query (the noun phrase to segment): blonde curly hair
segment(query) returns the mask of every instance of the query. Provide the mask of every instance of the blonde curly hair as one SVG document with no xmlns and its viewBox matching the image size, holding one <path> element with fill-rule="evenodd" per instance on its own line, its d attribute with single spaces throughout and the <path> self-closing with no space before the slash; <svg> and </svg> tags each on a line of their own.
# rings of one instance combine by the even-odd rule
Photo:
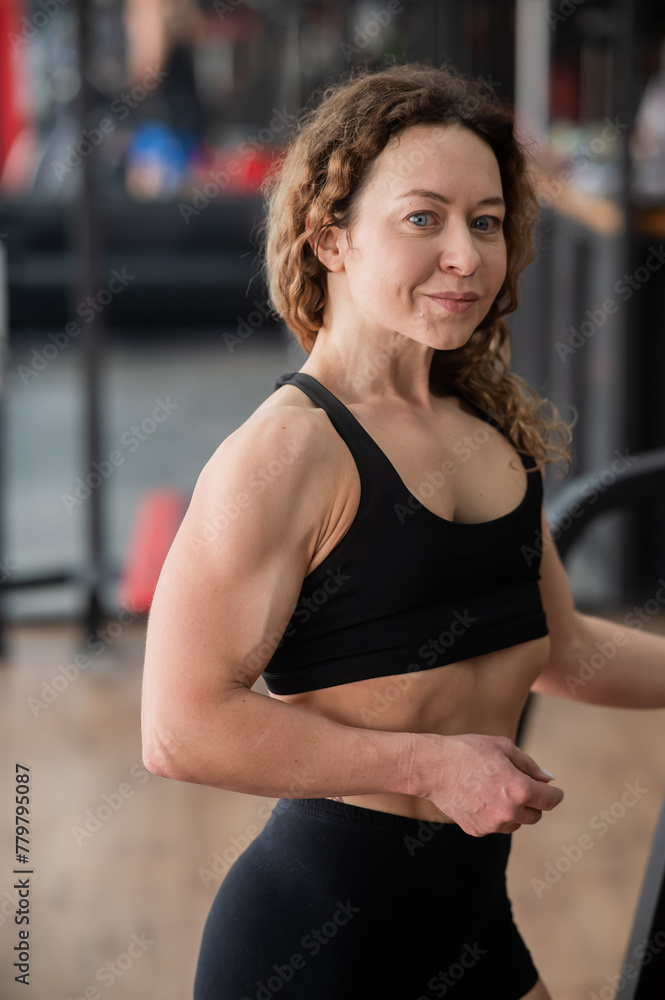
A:
<svg viewBox="0 0 665 1000">
<path fill-rule="evenodd" d="M 346 78 L 315 93 L 309 105 L 301 111 L 293 137 L 269 170 L 262 187 L 267 212 L 258 232 L 262 238 L 263 272 L 273 308 L 309 354 L 322 323 L 327 291 L 327 270 L 311 247 L 331 216 L 341 230 L 350 230 L 356 218 L 360 195 L 376 158 L 392 139 L 409 127 L 419 124 L 467 127 L 489 144 L 498 161 L 506 206 L 504 229 L 507 257 L 506 278 L 486 316 L 463 347 L 451 350 L 435 350 L 430 369 L 430 386 L 433 391 L 453 391 L 496 419 L 517 450 L 531 455 L 540 470 L 550 461 L 571 463 L 572 424 L 563 422 L 555 405 L 542 397 L 521 377 L 510 371 L 511 350 L 509 330 L 503 318 L 518 306 L 518 277 L 534 256 L 531 232 L 540 211 L 528 171 L 527 152 L 516 136 L 512 115 L 490 92 L 446 65 L 438 68 L 422 62 L 377 69 L 354 67 Z"/>
</svg>

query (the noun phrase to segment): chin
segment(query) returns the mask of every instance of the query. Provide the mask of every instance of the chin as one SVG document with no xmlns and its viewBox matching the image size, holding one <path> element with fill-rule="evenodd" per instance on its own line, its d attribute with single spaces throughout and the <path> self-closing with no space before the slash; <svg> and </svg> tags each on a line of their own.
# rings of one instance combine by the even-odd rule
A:
<svg viewBox="0 0 665 1000">
<path fill-rule="evenodd" d="M 445 333 L 431 338 L 431 346 L 439 350 L 455 350 L 466 345 L 470 339 L 475 329 L 475 325 L 464 330 L 459 330 L 452 332 L 448 331 Z"/>
</svg>

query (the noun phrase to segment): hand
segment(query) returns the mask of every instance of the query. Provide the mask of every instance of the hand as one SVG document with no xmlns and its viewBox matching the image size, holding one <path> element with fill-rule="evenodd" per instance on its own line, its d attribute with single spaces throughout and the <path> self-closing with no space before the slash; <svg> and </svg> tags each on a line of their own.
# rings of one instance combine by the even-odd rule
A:
<svg viewBox="0 0 665 1000">
<path fill-rule="evenodd" d="M 469 734 L 442 737 L 437 734 L 416 734 L 416 771 L 425 768 L 430 777 L 423 794 L 466 832 L 474 836 L 483 836 L 489 833 L 514 833 L 522 824 L 534 824 L 540 820 L 544 811 L 553 809 L 564 798 L 561 789 L 550 785 L 551 778 L 525 753 L 506 737 Z"/>
</svg>

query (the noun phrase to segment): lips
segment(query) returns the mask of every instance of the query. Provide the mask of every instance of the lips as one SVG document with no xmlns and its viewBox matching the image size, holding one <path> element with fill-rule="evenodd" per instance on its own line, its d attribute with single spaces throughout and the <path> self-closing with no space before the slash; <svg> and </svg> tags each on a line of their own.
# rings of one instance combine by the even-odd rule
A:
<svg viewBox="0 0 665 1000">
<path fill-rule="evenodd" d="M 479 298 L 478 294 L 471 292 L 444 292 L 438 295 L 430 295 L 428 296 L 449 312 L 456 314 L 462 314 L 469 310 Z"/>
<path fill-rule="evenodd" d="M 476 301 L 479 297 L 478 293 L 470 292 L 449 292 L 436 293 L 432 293 L 429 297 L 456 301 Z"/>
</svg>

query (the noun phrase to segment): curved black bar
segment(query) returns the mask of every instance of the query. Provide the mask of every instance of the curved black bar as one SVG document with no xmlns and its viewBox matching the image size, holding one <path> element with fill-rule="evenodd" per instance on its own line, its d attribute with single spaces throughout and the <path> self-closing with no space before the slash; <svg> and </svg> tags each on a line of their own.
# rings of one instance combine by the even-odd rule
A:
<svg viewBox="0 0 665 1000">
<path fill-rule="evenodd" d="M 577 477 L 561 490 L 545 509 L 548 522 L 556 535 L 555 542 L 562 561 L 584 530 L 598 517 L 611 510 L 622 508 L 634 508 L 657 498 L 658 492 L 665 500 L 665 448 L 635 455 L 631 464 L 600 492 L 584 494 L 590 483 L 598 480 L 602 471 Z M 663 1000 L 665 986 L 665 805 L 664 801 L 653 839 L 629 940 L 618 980 L 616 1000 Z M 533 698 L 530 693 L 519 721 L 516 743 L 520 746 Z"/>
<path fill-rule="evenodd" d="M 633 508 L 652 501 L 660 490 L 665 502 L 665 448 L 639 453 L 631 457 L 631 464 L 600 492 L 594 489 L 589 493 L 589 485 L 599 481 L 604 472 L 611 471 L 606 468 L 578 476 L 561 489 L 550 503 L 545 505 L 546 516 L 553 534 L 560 557 L 563 561 L 583 531 L 598 517 L 612 510 L 622 508 Z M 521 747 L 533 697 L 530 693 L 527 699 L 518 724 L 515 742 Z"/>
<path fill-rule="evenodd" d="M 616 474 L 616 479 L 600 492 L 593 490 L 590 496 L 583 492 L 594 482 L 598 482 L 602 474 L 612 470 L 607 468 L 576 477 L 559 491 L 551 503 L 544 506 L 550 529 L 561 528 L 556 540 L 559 556 L 563 559 L 580 535 L 595 518 L 611 510 L 618 508 L 634 507 L 653 499 L 657 491 L 661 490 L 665 501 L 665 448 L 635 454 L 632 458 L 630 467 Z"/>
<path fill-rule="evenodd" d="M 623 964 L 620 971 L 615 1000 L 662 1000 L 665 990 L 665 800 L 652 839 L 650 853 L 642 884 Z"/>
</svg>

